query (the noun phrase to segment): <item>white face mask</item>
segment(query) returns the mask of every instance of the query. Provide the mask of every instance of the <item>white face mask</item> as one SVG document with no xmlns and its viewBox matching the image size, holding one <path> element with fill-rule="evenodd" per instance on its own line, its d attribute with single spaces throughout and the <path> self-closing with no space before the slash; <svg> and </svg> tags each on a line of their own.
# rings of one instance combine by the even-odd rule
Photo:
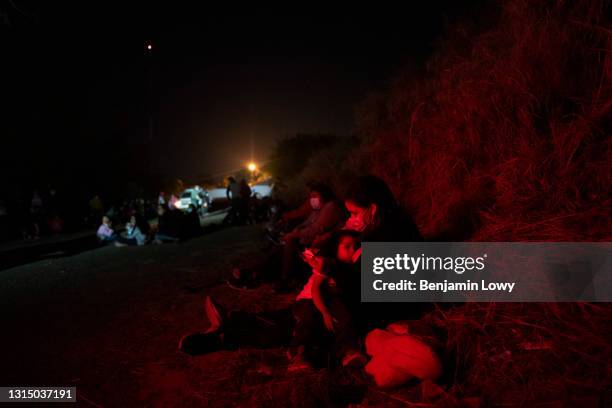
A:
<svg viewBox="0 0 612 408">
<path fill-rule="evenodd" d="M 363 232 L 365 230 L 366 226 L 366 225 L 363 221 L 363 219 L 359 216 L 352 215 L 346 222 L 345 227 L 345 229 L 351 230 L 359 232 Z"/>
<path fill-rule="evenodd" d="M 351 230 L 359 232 L 363 232 L 369 225 L 373 223 L 373 217 L 371 209 L 367 209 L 359 214 L 351 215 L 349 219 L 346 221 L 345 228 Z"/>
<path fill-rule="evenodd" d="M 310 197 L 310 204 L 312 208 L 316 210 L 321 208 L 321 203 L 320 199 L 316 197 L 312 197 L 311 199 Z"/>
</svg>

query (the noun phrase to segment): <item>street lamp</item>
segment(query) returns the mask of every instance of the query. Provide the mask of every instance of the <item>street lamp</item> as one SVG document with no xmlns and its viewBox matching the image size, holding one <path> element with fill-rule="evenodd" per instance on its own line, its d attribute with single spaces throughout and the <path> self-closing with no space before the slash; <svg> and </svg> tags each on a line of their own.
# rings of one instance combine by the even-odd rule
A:
<svg viewBox="0 0 612 408">
<path fill-rule="evenodd" d="M 254 162 L 250 162 L 247 167 L 249 171 L 254 172 L 257 170 L 257 166 Z"/>
</svg>

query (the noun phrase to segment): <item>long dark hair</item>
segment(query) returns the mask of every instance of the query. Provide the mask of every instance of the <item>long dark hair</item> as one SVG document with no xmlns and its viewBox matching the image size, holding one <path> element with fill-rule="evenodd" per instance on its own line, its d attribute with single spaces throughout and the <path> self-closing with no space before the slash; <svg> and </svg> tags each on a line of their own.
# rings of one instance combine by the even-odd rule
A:
<svg viewBox="0 0 612 408">
<path fill-rule="evenodd" d="M 422 236 L 418 228 L 412 218 L 401 209 L 393 194 L 385 182 L 381 179 L 375 176 L 365 176 L 359 178 L 351 185 L 346 194 L 345 199 L 352 202 L 362 208 L 367 208 L 372 204 L 376 204 L 377 210 L 374 219 L 374 225 L 365 235 L 363 239 L 375 242 L 380 241 L 398 242 L 405 241 L 422 241 Z"/>
<path fill-rule="evenodd" d="M 385 182 L 378 177 L 371 175 L 367 175 L 356 179 L 349 187 L 345 195 L 345 199 L 354 203 L 362 208 L 367 208 L 372 204 L 376 204 L 378 217 L 383 218 L 392 215 L 397 212 L 399 206 L 393 194 Z"/>
<path fill-rule="evenodd" d="M 333 233 L 331 237 L 324 243 L 320 250 L 319 255 L 330 258 L 335 258 L 337 253 L 338 247 L 340 243 L 341 239 L 347 236 L 355 238 L 358 242 L 358 246 L 361 246 L 361 234 L 357 231 L 342 229 L 344 230 L 339 230 Z"/>
</svg>

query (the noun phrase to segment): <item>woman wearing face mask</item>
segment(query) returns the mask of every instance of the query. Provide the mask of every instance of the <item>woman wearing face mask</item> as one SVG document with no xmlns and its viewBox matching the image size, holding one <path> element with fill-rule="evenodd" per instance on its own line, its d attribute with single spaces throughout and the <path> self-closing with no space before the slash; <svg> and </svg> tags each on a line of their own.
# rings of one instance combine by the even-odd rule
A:
<svg viewBox="0 0 612 408">
<path fill-rule="evenodd" d="M 340 228 L 346 219 L 344 211 L 341 206 L 336 200 L 335 194 L 328 185 L 321 183 L 316 183 L 310 186 L 310 196 L 309 201 L 313 211 L 305 221 L 283 237 L 284 242 L 281 273 L 281 280 L 275 286 L 278 292 L 290 290 L 290 283 L 296 262 L 297 254 L 299 254 L 303 248 L 314 247 L 320 247 L 324 242 L 324 237 L 328 237 L 330 233 Z"/>
<path fill-rule="evenodd" d="M 305 221 L 283 236 L 283 245 L 269 255 L 266 259 L 249 269 L 234 269 L 227 283 L 232 287 L 241 289 L 255 286 L 257 281 L 265 279 L 278 279 L 280 271 L 280 278 L 275 285 L 275 291 L 280 292 L 291 291 L 295 280 L 299 280 L 301 274 L 306 275 L 308 272 L 305 264 L 299 260 L 299 255 L 304 248 L 319 248 L 332 233 L 342 227 L 346 219 L 346 213 L 341 204 L 337 200 L 331 188 L 322 183 L 314 183 L 309 186 L 309 201 L 312 211 Z"/>
<path fill-rule="evenodd" d="M 340 323 L 340 342 L 344 349 L 340 349 L 343 365 L 360 365 L 365 363 L 365 356 L 359 352 L 357 339 L 358 333 L 364 334 L 373 327 L 379 326 L 388 320 L 396 320 L 398 316 L 405 317 L 406 311 L 394 304 L 365 304 L 360 302 L 360 251 L 352 247 L 348 258 L 341 262 L 336 259 L 320 254 L 304 258 L 313 269 L 313 298 L 323 317 L 326 326 L 331 331 L 335 322 Z M 351 185 L 345 197 L 345 205 L 350 214 L 350 218 L 345 224 L 344 229 L 357 232 L 354 236 L 359 241 L 389 242 L 398 241 L 418 241 L 422 240 L 418 229 L 410 219 L 402 213 L 393 195 L 385 182 L 375 176 L 367 176 L 358 179 Z M 320 281 L 333 277 L 341 291 L 333 291 L 322 297 L 316 288 L 321 288 Z"/>
<path fill-rule="evenodd" d="M 378 242 L 409 242 L 422 241 L 422 236 L 411 218 L 402 212 L 391 191 L 383 180 L 375 176 L 365 176 L 356 180 L 349 188 L 345 196 L 345 205 L 350 214 L 344 228 L 361 232 L 363 241 Z"/>
<path fill-rule="evenodd" d="M 350 214 L 350 216 L 345 225 L 345 229 L 352 229 L 361 233 L 362 242 L 416 242 L 424 240 L 417 227 L 411 218 L 402 211 L 389 188 L 383 180 L 372 175 L 359 178 L 351 185 L 345 196 L 345 205 Z M 366 331 L 374 327 L 380 327 L 394 321 L 417 317 L 432 305 L 426 304 L 412 303 L 408 306 L 391 303 L 362 303 L 359 311 L 361 329 Z"/>
</svg>

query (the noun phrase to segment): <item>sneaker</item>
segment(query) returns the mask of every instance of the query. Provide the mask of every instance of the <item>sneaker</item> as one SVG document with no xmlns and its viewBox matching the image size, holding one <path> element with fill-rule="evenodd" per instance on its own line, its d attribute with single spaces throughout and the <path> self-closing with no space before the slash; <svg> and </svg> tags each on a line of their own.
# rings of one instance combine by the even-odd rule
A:
<svg viewBox="0 0 612 408">
<path fill-rule="evenodd" d="M 208 295 L 205 300 L 204 305 L 205 314 L 210 324 L 208 328 L 204 333 L 210 333 L 220 331 L 223 325 L 225 319 L 224 318 L 225 313 L 221 307 Z"/>
<path fill-rule="evenodd" d="M 233 276 L 232 276 L 228 278 L 226 282 L 228 285 L 230 287 L 237 290 L 248 290 L 255 289 L 257 286 L 254 281 L 250 280 L 237 278 Z"/>
<path fill-rule="evenodd" d="M 292 358 L 287 368 L 288 373 L 289 372 L 294 372 L 307 370 L 312 368 L 311 364 L 306 360 L 303 353 L 298 353 Z"/>
<path fill-rule="evenodd" d="M 356 351 L 352 351 L 347 353 L 342 360 L 342 366 L 346 368 L 348 367 L 353 368 L 359 368 L 364 366 L 367 362 L 367 357 L 361 353 Z"/>
</svg>

